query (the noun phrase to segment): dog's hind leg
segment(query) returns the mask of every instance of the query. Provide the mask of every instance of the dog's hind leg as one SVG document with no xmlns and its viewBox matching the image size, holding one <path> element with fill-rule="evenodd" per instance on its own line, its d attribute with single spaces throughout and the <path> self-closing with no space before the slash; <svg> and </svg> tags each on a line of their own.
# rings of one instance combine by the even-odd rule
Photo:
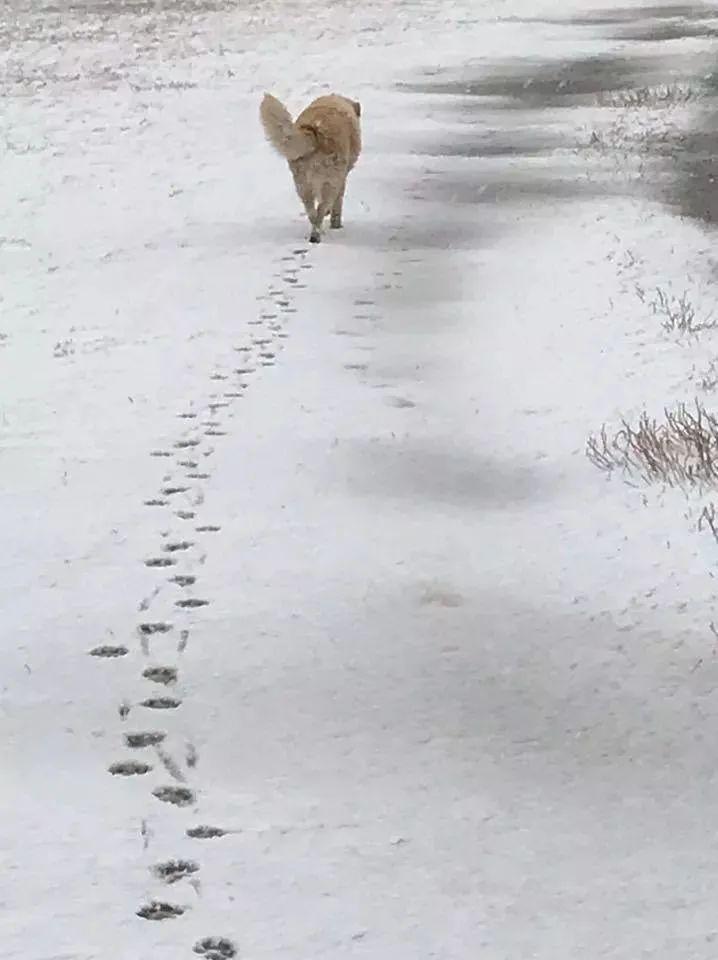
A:
<svg viewBox="0 0 718 960">
<path fill-rule="evenodd" d="M 300 192 L 300 198 L 303 204 L 305 211 L 311 225 L 313 225 L 316 215 L 316 210 L 314 196 L 310 189 L 305 189 Z"/>
<path fill-rule="evenodd" d="M 319 243 L 321 239 L 321 229 L 324 220 L 329 213 L 331 208 L 331 202 L 327 200 L 321 200 L 318 205 L 317 210 L 312 225 L 312 229 L 309 240 L 313 243 Z"/>
<path fill-rule="evenodd" d="M 346 186 L 346 180 L 342 185 L 342 186 L 335 200 L 331 209 L 330 222 L 330 227 L 333 229 L 340 229 L 343 225 L 342 219 L 344 194 Z"/>
<path fill-rule="evenodd" d="M 310 183 L 304 177 L 300 176 L 300 172 L 290 164 L 290 169 L 292 173 L 297 193 L 304 207 L 309 222 L 313 225 L 316 215 L 316 209 L 314 192 Z"/>
<path fill-rule="evenodd" d="M 313 243 L 319 243 L 321 239 L 321 230 L 323 222 L 326 217 L 333 209 L 336 202 L 336 193 L 330 183 L 325 183 L 322 188 L 320 199 L 318 203 L 315 216 L 312 222 L 312 229 L 309 240 Z"/>
</svg>

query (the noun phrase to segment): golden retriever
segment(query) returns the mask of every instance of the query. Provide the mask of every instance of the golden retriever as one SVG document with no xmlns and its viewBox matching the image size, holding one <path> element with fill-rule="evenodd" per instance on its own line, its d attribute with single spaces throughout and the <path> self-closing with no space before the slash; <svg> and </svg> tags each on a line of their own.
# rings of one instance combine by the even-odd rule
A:
<svg viewBox="0 0 718 960">
<path fill-rule="evenodd" d="M 342 228 L 343 202 L 347 178 L 361 153 L 360 103 L 336 94 L 322 96 L 313 101 L 294 121 L 285 107 L 278 99 L 266 93 L 260 107 L 260 118 L 267 140 L 287 161 L 294 180 L 297 192 L 304 206 L 311 225 L 310 242 L 320 243 L 323 220 L 329 213 L 331 229 Z"/>
</svg>

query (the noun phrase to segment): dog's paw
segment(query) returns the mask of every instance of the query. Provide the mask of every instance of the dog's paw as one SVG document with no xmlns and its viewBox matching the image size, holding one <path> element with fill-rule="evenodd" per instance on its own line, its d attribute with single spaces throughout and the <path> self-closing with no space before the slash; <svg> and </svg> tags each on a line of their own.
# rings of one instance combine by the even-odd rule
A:
<svg viewBox="0 0 718 960">
<path fill-rule="evenodd" d="M 309 242 L 312 243 L 319 244 L 321 239 L 319 234 L 312 233 L 309 238 Z"/>
<path fill-rule="evenodd" d="M 343 224 L 341 220 L 337 219 L 338 220 L 332 220 L 330 221 L 330 225 L 331 229 L 341 229 L 343 228 Z"/>
</svg>

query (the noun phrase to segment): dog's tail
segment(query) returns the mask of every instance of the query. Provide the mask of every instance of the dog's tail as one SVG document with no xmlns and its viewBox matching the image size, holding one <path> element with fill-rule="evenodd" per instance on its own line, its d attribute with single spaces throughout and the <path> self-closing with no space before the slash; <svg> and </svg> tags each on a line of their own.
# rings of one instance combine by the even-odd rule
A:
<svg viewBox="0 0 718 960">
<path fill-rule="evenodd" d="M 282 103 L 270 94 L 266 92 L 260 106 L 260 117 L 267 140 L 280 154 L 290 161 L 298 159 L 316 150 L 316 140 L 310 131 L 298 127 L 293 121 L 290 114 Z"/>
</svg>

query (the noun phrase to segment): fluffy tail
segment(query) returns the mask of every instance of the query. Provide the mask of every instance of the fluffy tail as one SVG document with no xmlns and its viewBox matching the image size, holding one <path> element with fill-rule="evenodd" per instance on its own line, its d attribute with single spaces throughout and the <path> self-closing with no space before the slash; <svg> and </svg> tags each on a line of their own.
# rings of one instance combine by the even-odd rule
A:
<svg viewBox="0 0 718 960">
<path fill-rule="evenodd" d="M 290 161 L 298 159 L 314 151 L 316 146 L 315 139 L 310 132 L 296 126 L 287 110 L 281 102 L 270 94 L 266 93 L 260 106 L 260 117 L 267 140 L 280 154 Z"/>
</svg>

